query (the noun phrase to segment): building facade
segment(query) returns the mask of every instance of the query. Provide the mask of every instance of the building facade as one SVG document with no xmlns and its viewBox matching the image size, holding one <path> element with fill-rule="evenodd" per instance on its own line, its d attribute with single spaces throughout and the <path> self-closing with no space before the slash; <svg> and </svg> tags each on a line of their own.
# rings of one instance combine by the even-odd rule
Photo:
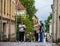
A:
<svg viewBox="0 0 60 46">
<path fill-rule="evenodd" d="M 60 0 L 53 0 L 53 9 L 52 7 L 53 13 L 53 34 L 54 38 L 53 36 L 54 41 L 60 39 Z"/>
<path fill-rule="evenodd" d="M 10 40 L 15 39 L 16 35 L 16 23 L 15 19 L 16 15 L 15 17 L 16 13 L 16 1 L 14 0 L 0 0 L 0 40 L 8 40 L 9 39 Z"/>
<path fill-rule="evenodd" d="M 51 36 L 52 32 L 52 20 L 50 20 L 49 25 L 49 33 Z"/>
<path fill-rule="evenodd" d="M 19 0 L 18 0 L 17 5 L 18 3 L 17 8 L 17 15 L 22 15 L 26 14 L 26 9 L 25 8 Z"/>
<path fill-rule="evenodd" d="M 16 6 L 17 10 L 16 12 L 17 14 L 16 19 L 18 19 L 17 21 L 17 25 L 18 24 L 22 22 L 21 18 L 22 16 L 25 17 L 26 13 L 26 9 L 25 8 L 19 0 L 16 0 L 17 8 Z"/>
</svg>

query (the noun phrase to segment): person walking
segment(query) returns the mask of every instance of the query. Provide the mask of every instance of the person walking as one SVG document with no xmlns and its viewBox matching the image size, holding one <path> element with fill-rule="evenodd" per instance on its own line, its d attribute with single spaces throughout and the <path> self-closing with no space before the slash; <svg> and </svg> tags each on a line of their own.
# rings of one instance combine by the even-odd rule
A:
<svg viewBox="0 0 60 46">
<path fill-rule="evenodd" d="M 24 23 L 22 22 L 23 23 L 19 24 L 19 41 L 24 41 L 24 37 L 25 29 L 26 27 Z"/>
<path fill-rule="evenodd" d="M 35 37 L 35 41 L 38 41 L 38 37 L 39 29 L 39 24 L 35 24 L 37 25 L 34 25 L 34 29 Z"/>
<path fill-rule="evenodd" d="M 43 42 L 43 38 L 44 28 L 44 23 L 43 25 L 42 20 L 40 20 L 40 30 L 39 28 L 40 32 L 40 42 Z"/>
</svg>

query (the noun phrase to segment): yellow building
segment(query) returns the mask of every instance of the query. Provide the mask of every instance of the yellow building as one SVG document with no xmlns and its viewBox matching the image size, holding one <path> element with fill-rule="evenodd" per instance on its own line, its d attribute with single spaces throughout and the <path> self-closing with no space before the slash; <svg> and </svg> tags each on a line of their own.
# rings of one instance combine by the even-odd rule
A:
<svg viewBox="0 0 60 46">
<path fill-rule="evenodd" d="M 54 37 L 53 36 L 54 40 L 56 40 L 60 39 L 60 0 L 53 0 L 53 15 L 54 13 L 53 20 L 53 35 Z"/>
<path fill-rule="evenodd" d="M 0 40 L 7 40 L 7 39 L 11 40 L 16 38 L 16 27 L 15 20 L 16 10 L 16 6 L 15 8 L 16 4 L 16 1 L 14 0 L 0 0 Z"/>
</svg>

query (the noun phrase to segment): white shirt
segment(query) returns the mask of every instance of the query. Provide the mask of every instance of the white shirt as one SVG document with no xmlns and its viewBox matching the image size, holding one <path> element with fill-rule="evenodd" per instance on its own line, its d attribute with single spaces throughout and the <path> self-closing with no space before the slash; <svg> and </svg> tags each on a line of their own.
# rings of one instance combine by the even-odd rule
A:
<svg viewBox="0 0 60 46">
<path fill-rule="evenodd" d="M 25 30 L 23 29 L 27 27 L 25 25 L 21 25 L 20 23 L 19 27 L 19 31 L 22 32 L 24 32 Z"/>
</svg>

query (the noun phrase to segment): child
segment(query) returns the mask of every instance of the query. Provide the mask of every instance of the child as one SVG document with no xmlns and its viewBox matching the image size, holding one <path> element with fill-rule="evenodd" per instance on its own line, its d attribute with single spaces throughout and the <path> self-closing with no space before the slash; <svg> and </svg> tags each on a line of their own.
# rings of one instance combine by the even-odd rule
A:
<svg viewBox="0 0 60 46">
<path fill-rule="evenodd" d="M 29 34 L 26 34 L 25 39 L 26 37 L 25 42 L 30 42 L 30 38 L 29 40 L 30 36 Z"/>
</svg>

